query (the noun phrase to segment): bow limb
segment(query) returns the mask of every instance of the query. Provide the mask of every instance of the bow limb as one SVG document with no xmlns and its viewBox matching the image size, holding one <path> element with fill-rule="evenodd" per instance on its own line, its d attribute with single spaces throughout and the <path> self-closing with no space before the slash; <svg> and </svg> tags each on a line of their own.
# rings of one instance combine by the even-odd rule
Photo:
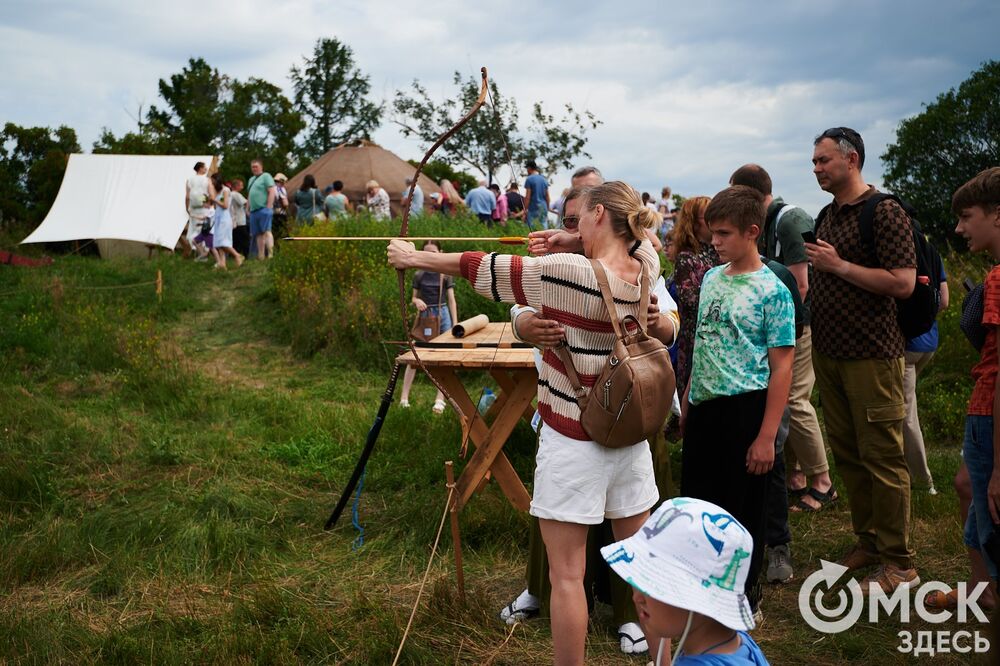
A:
<svg viewBox="0 0 1000 666">
<path fill-rule="evenodd" d="M 437 139 L 425 154 L 416 168 L 413 178 L 413 183 L 403 204 L 399 237 L 406 238 L 408 234 L 408 229 L 411 199 L 423 168 L 436 150 L 450 138 L 478 112 L 485 102 L 488 92 L 488 75 L 486 67 L 481 67 L 481 88 L 477 101 L 460 120 Z M 400 302 L 401 319 L 405 337 L 408 342 L 408 346 L 417 364 L 431 380 L 435 386 L 451 404 L 460 418 L 463 413 L 458 403 L 428 370 L 419 356 L 410 331 L 406 293 L 405 270 L 397 269 L 397 274 Z M 467 430 L 468 426 L 463 417 L 463 430 Z"/>
</svg>

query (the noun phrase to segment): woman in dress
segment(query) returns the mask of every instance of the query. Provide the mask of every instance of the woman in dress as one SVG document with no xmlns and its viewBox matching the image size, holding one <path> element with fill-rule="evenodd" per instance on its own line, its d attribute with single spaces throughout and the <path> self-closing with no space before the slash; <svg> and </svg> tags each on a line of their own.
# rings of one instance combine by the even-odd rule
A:
<svg viewBox="0 0 1000 666">
<path fill-rule="evenodd" d="M 534 236 L 532 251 L 582 248 L 584 256 L 570 252 L 558 252 L 539 257 L 487 254 L 480 252 L 444 253 L 416 251 L 411 242 L 392 240 L 388 250 L 389 262 L 398 269 L 415 268 L 464 277 L 480 295 L 493 300 L 530 305 L 557 319 L 565 331 L 566 344 L 576 369 L 581 376 L 597 376 L 607 363 L 615 335 L 589 257 L 600 261 L 607 273 L 609 284 L 618 306 L 617 316 L 646 316 L 649 334 L 664 342 L 673 336 L 672 326 L 659 314 L 639 313 L 641 273 L 653 284 L 659 273 L 659 260 L 644 231 L 660 221 L 654 212 L 642 206 L 637 193 L 623 182 L 609 182 L 582 193 L 578 236 L 561 230 Z M 549 348 L 543 355 L 538 385 L 538 408 L 541 418 L 531 514 L 538 517 L 550 567 L 552 632 L 556 664 L 583 664 L 588 615 L 584 583 L 588 526 L 610 518 L 617 539 L 635 533 L 658 498 L 647 441 L 619 449 L 609 449 L 591 440 L 580 423 L 581 412 L 571 383 L 557 354 Z"/>
<path fill-rule="evenodd" d="M 454 278 L 437 273 L 418 270 L 413 277 L 411 301 L 417 309 L 420 317 L 426 314 L 438 317 L 440 323 L 438 334 L 443 334 L 451 329 L 458 316 L 454 292 Z M 416 366 L 407 366 L 404 375 L 400 406 L 406 408 L 410 406 L 409 397 L 416 370 Z M 444 396 L 438 390 L 432 410 L 436 414 L 442 413 L 445 408 Z M 428 252 L 441 252 L 439 242 L 431 240 L 424 243 L 421 249 Z"/>
<path fill-rule="evenodd" d="M 366 202 L 369 210 L 373 218 L 377 220 L 386 220 L 390 219 L 390 200 L 386 191 L 380 187 L 376 180 L 369 180 L 366 185 Z"/>
<path fill-rule="evenodd" d="M 224 185 L 221 176 L 217 171 L 211 178 L 210 194 L 215 205 L 215 211 L 213 219 L 213 246 L 212 253 L 216 260 L 215 269 L 226 270 L 227 255 L 233 256 L 236 260 L 237 266 L 242 265 L 244 257 L 233 248 L 233 222 L 230 210 L 231 198 L 230 188 Z"/>
<path fill-rule="evenodd" d="M 674 281 L 676 288 L 680 319 L 680 332 L 678 338 L 678 358 L 675 370 L 678 394 L 683 396 L 690 374 L 695 330 L 697 322 L 701 283 L 706 272 L 721 262 L 711 243 L 711 233 L 705 221 L 704 214 L 711 199 L 705 195 L 687 199 L 682 206 L 672 233 L 672 241 L 669 247 L 669 257 L 674 265 Z"/>
<path fill-rule="evenodd" d="M 324 197 L 317 188 L 315 178 L 312 174 L 306 174 L 299 189 L 293 197 L 296 208 L 296 222 L 310 226 L 314 224 L 317 213 L 322 216 L 323 212 Z"/>
</svg>

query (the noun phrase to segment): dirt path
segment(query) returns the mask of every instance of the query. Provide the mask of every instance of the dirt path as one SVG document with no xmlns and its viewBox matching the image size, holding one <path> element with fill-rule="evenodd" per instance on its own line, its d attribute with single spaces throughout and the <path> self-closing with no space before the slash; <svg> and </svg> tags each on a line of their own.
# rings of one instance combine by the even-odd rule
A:
<svg viewBox="0 0 1000 666">
<path fill-rule="evenodd" d="M 292 356 L 288 346 L 274 334 L 266 332 L 272 327 L 266 324 L 272 313 L 261 310 L 276 307 L 261 297 L 267 286 L 267 266 L 257 262 L 248 262 L 238 269 L 232 268 L 225 275 L 208 274 L 197 296 L 198 306 L 182 316 L 172 329 L 184 351 L 200 370 L 214 380 L 262 389 L 287 377 L 291 365 L 297 370 L 306 371 L 309 365 Z"/>
</svg>

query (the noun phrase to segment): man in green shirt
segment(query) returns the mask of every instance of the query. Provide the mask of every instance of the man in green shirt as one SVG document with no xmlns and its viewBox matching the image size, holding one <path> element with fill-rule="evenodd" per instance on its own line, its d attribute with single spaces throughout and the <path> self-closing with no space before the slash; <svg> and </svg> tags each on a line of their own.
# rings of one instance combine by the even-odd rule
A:
<svg viewBox="0 0 1000 666">
<path fill-rule="evenodd" d="M 248 203 L 250 212 L 249 225 L 251 234 L 255 239 L 258 258 L 262 259 L 273 256 L 273 236 L 271 231 L 273 214 L 273 208 L 276 192 L 275 181 L 269 173 L 264 172 L 261 159 L 254 159 L 251 163 L 251 170 L 253 175 L 248 184 Z"/>
</svg>

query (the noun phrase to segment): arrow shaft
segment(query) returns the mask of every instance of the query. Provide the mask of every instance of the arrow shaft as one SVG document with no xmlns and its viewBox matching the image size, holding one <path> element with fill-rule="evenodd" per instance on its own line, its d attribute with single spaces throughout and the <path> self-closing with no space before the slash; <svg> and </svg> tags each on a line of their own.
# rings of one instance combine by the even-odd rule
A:
<svg viewBox="0 0 1000 666">
<path fill-rule="evenodd" d="M 528 238 L 518 236 L 510 237 L 446 237 L 434 236 L 422 237 L 408 236 L 404 238 L 391 236 L 358 236 L 340 237 L 315 236 L 311 237 L 286 237 L 282 240 L 291 241 L 361 241 L 422 240 L 427 241 L 431 240 L 440 241 L 485 241 L 498 242 L 504 244 L 524 244 Z"/>
</svg>

